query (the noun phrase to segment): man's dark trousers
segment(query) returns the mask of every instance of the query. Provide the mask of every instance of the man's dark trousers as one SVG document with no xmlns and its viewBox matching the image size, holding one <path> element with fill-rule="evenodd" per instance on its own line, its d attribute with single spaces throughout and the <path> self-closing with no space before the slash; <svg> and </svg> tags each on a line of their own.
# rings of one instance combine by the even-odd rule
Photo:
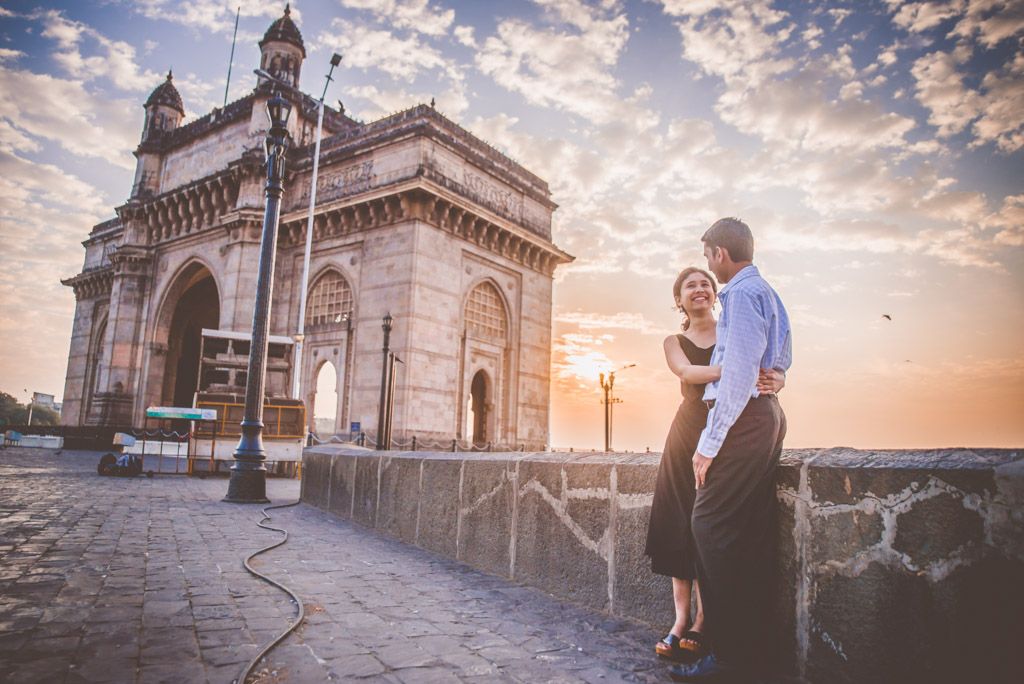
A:
<svg viewBox="0 0 1024 684">
<path fill-rule="evenodd" d="M 718 662 L 747 671 L 766 667 L 764 650 L 767 640 L 768 613 L 772 605 L 776 534 L 776 471 L 786 430 L 785 416 L 775 395 L 763 395 L 751 400 L 732 427 L 707 473 L 705 485 L 698 489 L 692 516 L 692 527 L 698 554 L 698 577 L 708 633 Z"/>
</svg>

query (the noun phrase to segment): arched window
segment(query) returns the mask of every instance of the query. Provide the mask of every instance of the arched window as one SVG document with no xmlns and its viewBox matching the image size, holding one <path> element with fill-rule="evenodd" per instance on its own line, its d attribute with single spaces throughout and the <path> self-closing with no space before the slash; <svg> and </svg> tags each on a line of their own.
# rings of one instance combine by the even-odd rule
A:
<svg viewBox="0 0 1024 684">
<path fill-rule="evenodd" d="M 500 294 L 492 283 L 485 281 L 476 286 L 470 293 L 466 306 L 465 317 L 468 332 L 474 336 L 503 343 L 507 335 L 507 316 L 505 306 Z"/>
<path fill-rule="evenodd" d="M 332 270 L 319 277 L 313 286 L 309 294 L 306 318 L 307 326 L 318 326 L 338 324 L 342 323 L 351 312 L 353 303 L 352 291 L 346 279 L 339 272 Z"/>
</svg>

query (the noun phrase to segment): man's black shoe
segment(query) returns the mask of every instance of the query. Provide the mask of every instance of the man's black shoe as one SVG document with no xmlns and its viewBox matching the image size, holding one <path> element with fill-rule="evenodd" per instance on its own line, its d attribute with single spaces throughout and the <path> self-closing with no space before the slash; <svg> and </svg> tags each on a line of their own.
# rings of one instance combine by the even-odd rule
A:
<svg viewBox="0 0 1024 684">
<path fill-rule="evenodd" d="M 715 684 L 738 684 L 745 681 L 740 672 L 735 668 L 719 663 L 713 655 L 709 655 L 689 664 L 680 664 L 674 665 L 669 668 L 670 677 L 675 681 Z"/>
</svg>

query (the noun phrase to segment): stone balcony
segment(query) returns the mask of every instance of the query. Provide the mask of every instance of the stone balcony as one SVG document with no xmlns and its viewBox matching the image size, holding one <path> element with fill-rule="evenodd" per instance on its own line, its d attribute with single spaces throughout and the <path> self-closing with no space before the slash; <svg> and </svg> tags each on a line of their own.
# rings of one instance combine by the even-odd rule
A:
<svg viewBox="0 0 1024 684">
<path fill-rule="evenodd" d="M 1024 629 L 1024 452 L 1011 450 L 860 451 L 848 449 L 786 451 L 779 474 L 779 541 L 776 628 L 764 636 L 777 644 L 780 671 L 814 682 L 1024 681 L 1024 661 L 1016 657 L 1016 640 Z M 659 455 L 631 454 L 373 452 L 321 446 L 306 450 L 303 460 L 302 500 L 401 540 L 590 607 L 667 628 L 673 615 L 669 580 L 652 574 L 643 550 Z"/>
</svg>

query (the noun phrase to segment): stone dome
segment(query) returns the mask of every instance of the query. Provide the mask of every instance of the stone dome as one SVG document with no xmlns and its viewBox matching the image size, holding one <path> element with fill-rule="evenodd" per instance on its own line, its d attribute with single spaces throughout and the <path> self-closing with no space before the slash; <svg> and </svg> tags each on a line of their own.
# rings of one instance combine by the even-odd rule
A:
<svg viewBox="0 0 1024 684">
<path fill-rule="evenodd" d="M 182 98 L 172 82 L 173 78 L 172 72 L 169 70 L 165 82 L 161 83 L 151 94 L 145 103 L 146 108 L 157 105 L 162 105 L 170 107 L 174 109 L 184 116 L 185 112 Z"/>
<path fill-rule="evenodd" d="M 296 46 L 301 50 L 303 58 L 307 57 L 303 40 L 300 32 L 296 25 L 290 16 L 290 3 L 286 5 L 283 16 L 272 23 L 259 43 L 260 49 L 270 42 L 285 42 Z"/>
</svg>

